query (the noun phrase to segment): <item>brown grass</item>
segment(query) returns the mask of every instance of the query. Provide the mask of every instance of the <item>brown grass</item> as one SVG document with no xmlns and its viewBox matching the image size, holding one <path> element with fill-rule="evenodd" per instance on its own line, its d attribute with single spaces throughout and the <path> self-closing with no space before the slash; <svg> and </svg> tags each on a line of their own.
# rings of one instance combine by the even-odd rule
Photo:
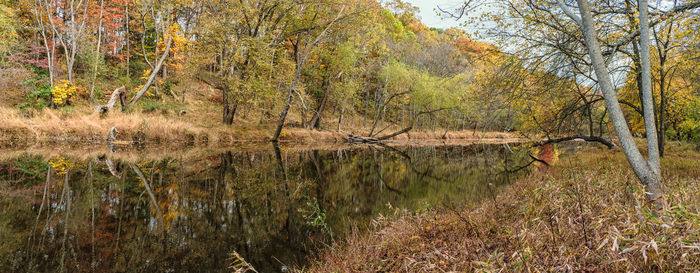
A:
<svg viewBox="0 0 700 273">
<path fill-rule="evenodd" d="M 592 149 L 561 159 L 545 173 L 534 173 L 505 188 L 496 198 L 485 201 L 476 207 L 453 210 L 445 209 L 414 215 L 402 211 L 389 218 L 381 217 L 375 221 L 371 233 L 362 235 L 356 232 L 349 235 L 347 242 L 322 251 L 318 259 L 305 272 L 591 272 L 696 272 L 700 267 L 700 193 L 697 189 L 700 179 L 700 154 L 688 145 L 670 144 L 662 164 L 665 186 L 665 208 L 659 217 L 652 216 L 646 208 L 643 190 L 620 151 Z"/>
<path fill-rule="evenodd" d="M 0 107 L 0 147 L 29 146 L 38 143 L 108 143 L 107 134 L 112 127 L 116 127 L 118 131 L 117 139 L 126 143 L 135 142 L 143 144 L 191 145 L 212 144 L 228 145 L 245 142 L 266 142 L 271 139 L 276 121 L 271 120 L 261 125 L 256 118 L 238 118 L 234 126 L 227 126 L 220 123 L 218 109 L 212 105 L 199 103 L 187 106 L 177 105 L 172 107 L 183 107 L 187 109 L 187 114 L 179 117 L 177 112 L 170 109 L 150 112 L 140 110 L 124 113 L 116 110 L 102 117 L 85 105 L 59 109 L 45 109 L 40 111 L 25 113 L 6 107 Z M 279 140 L 283 143 L 298 144 L 321 143 L 345 143 L 348 134 L 366 134 L 368 130 L 364 128 L 347 128 L 342 132 L 326 130 L 310 130 L 293 127 L 285 127 Z M 445 135 L 441 132 L 412 131 L 408 134 L 399 136 L 392 140 L 396 143 L 408 144 L 417 141 L 431 140 L 448 141 L 458 140 L 467 141 L 506 141 L 513 140 L 513 135 L 505 133 L 475 133 L 470 131 L 450 132 Z M 291 115 L 288 124 L 298 124 L 298 117 Z"/>
</svg>

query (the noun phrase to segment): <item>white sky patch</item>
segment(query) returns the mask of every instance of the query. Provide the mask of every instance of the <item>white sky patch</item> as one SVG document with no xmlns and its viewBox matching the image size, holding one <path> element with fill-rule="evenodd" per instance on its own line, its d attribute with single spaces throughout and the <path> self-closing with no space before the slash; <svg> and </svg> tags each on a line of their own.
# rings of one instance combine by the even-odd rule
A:
<svg viewBox="0 0 700 273">
<path fill-rule="evenodd" d="M 440 6 L 441 8 L 450 10 L 462 3 L 460 0 L 408 0 L 409 3 L 420 8 L 419 16 L 420 16 L 424 24 L 430 27 L 441 28 L 446 29 L 452 27 L 459 27 L 461 23 L 452 18 L 446 18 L 444 19 L 437 15 L 437 7 Z"/>
<path fill-rule="evenodd" d="M 430 27 L 440 28 L 445 29 L 453 27 L 457 27 L 463 29 L 473 35 L 478 32 L 480 28 L 489 27 L 483 25 L 484 21 L 479 24 L 467 24 L 468 18 L 478 18 L 486 12 L 493 11 L 498 7 L 493 1 L 485 0 L 474 0 L 471 4 L 475 7 L 470 10 L 467 15 L 458 20 L 454 18 L 445 18 L 446 15 L 441 16 L 437 15 L 439 11 L 438 6 L 447 11 L 453 11 L 464 3 L 464 0 L 406 0 L 411 4 L 418 7 L 420 10 L 418 14 L 424 24 Z M 488 37 L 483 40 L 490 41 Z"/>
</svg>

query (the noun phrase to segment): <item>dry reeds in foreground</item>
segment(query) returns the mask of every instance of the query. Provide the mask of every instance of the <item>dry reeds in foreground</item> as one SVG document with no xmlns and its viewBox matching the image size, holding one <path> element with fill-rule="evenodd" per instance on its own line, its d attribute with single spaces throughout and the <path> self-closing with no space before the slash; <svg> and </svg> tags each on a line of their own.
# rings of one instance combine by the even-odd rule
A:
<svg viewBox="0 0 700 273">
<path fill-rule="evenodd" d="M 700 192 L 697 188 L 700 183 L 700 154 L 687 145 L 673 144 L 663 161 L 666 206 L 660 217 L 654 217 L 645 208 L 643 189 L 620 151 L 612 152 L 605 150 L 591 149 L 561 159 L 546 173 L 533 174 L 508 187 L 494 200 L 486 200 L 477 208 L 458 210 L 443 210 L 414 215 L 403 213 L 392 219 L 381 218 L 376 221 L 372 232 L 366 235 L 350 234 L 346 243 L 324 250 L 305 272 L 547 272 L 697 272 L 700 267 Z"/>
</svg>

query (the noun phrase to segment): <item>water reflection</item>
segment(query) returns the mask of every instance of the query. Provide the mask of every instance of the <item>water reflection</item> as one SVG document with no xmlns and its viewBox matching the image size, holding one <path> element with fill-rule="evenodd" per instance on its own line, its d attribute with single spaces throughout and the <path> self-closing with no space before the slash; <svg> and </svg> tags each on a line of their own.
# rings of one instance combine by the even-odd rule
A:
<svg viewBox="0 0 700 273">
<path fill-rule="evenodd" d="M 362 227 L 379 214 L 391 213 L 391 208 L 407 209 L 412 211 L 476 201 L 491 194 L 493 188 L 508 182 L 514 174 L 510 171 L 529 162 L 527 154 L 505 145 L 472 145 L 464 146 L 402 147 L 370 146 L 332 150 L 289 151 L 276 146 L 254 151 L 227 151 L 215 154 L 184 158 L 178 155 L 129 161 L 110 156 L 84 160 L 61 157 L 45 158 L 28 154 L 0 164 L 0 271 L 25 272 L 230 272 L 232 253 L 237 253 L 261 272 L 279 272 L 283 266 L 304 265 L 317 242 L 330 242 L 331 238 L 339 240 L 353 224 Z"/>
</svg>

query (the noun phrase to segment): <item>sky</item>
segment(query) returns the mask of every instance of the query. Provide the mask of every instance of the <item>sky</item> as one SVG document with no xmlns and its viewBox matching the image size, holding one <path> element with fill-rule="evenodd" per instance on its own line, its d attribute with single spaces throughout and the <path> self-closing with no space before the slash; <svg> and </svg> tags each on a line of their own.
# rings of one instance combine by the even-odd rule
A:
<svg viewBox="0 0 700 273">
<path fill-rule="evenodd" d="M 438 16 L 435 11 L 439 5 L 442 9 L 450 10 L 458 5 L 463 2 L 460 0 L 408 0 L 406 1 L 420 8 L 420 12 L 419 14 L 422 19 L 423 23 L 429 27 L 433 27 L 446 29 L 452 27 L 459 27 L 460 22 L 456 21 L 457 20 L 451 18 L 443 19 Z"/>
<path fill-rule="evenodd" d="M 463 26 L 459 25 L 467 20 L 465 16 L 458 21 L 453 18 L 441 18 L 436 12 L 438 6 L 444 10 L 453 11 L 461 5 L 465 0 L 405 0 L 420 9 L 419 14 L 423 23 L 429 27 L 433 27 L 445 29 L 452 27 L 458 27 L 464 29 L 467 33 L 474 34 L 476 33 L 479 27 L 469 25 Z M 479 0 L 472 3 L 480 3 L 477 5 L 473 6 L 469 12 L 468 17 L 477 18 L 485 12 L 494 11 L 498 7 L 491 1 Z M 486 41 L 490 41 L 492 39 L 482 38 Z"/>
</svg>

